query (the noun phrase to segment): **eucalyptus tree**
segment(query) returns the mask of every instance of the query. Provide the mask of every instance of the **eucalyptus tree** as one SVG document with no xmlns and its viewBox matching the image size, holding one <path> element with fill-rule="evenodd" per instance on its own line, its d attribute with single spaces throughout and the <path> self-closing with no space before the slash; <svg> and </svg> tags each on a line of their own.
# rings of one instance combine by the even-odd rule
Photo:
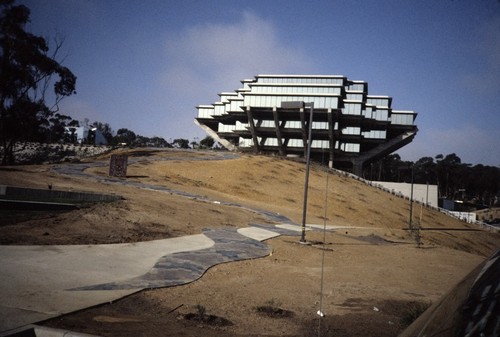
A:
<svg viewBox="0 0 500 337">
<path fill-rule="evenodd" d="M 13 0 L 1 0 L 0 5 L 0 47 L 1 51 L 0 58 L 0 141 L 3 149 L 2 164 L 14 164 L 14 146 L 16 142 L 33 140 L 40 132 L 40 128 L 45 127 L 50 124 L 50 119 L 59 109 L 58 104 L 64 97 L 75 94 L 76 76 L 67 68 L 61 65 L 55 58 L 62 45 L 62 40 L 56 38 L 53 53 L 49 55 L 49 47 L 46 40 L 25 30 L 30 17 L 30 11 L 25 5 L 15 5 Z M 50 95 L 51 105 L 47 102 Z"/>
</svg>

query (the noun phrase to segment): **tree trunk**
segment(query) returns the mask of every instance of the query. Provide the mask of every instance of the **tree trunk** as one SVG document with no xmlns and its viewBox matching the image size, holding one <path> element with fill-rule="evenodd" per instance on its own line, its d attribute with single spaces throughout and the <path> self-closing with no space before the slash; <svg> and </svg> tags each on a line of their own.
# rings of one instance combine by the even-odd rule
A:
<svg viewBox="0 0 500 337">
<path fill-rule="evenodd" d="M 2 165 L 13 165 L 14 163 L 14 155 L 13 150 L 15 142 L 12 140 L 8 141 L 4 141 L 3 148 L 3 152 Z"/>
</svg>

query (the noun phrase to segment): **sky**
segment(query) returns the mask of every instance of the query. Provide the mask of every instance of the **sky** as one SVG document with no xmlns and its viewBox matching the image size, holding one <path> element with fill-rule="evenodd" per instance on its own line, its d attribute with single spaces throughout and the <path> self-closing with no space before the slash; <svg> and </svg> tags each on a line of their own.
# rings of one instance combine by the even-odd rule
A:
<svg viewBox="0 0 500 337">
<path fill-rule="evenodd" d="M 146 137 L 158 136 L 170 141 L 177 138 L 202 139 L 207 135 L 193 122 L 197 114 L 196 106 L 218 102 L 218 93 L 236 90 L 241 87 L 240 81 L 261 74 L 312 74 L 343 75 L 352 80 L 367 81 L 369 94 L 392 96 L 392 109 L 417 111 L 416 121 L 419 131 L 414 141 L 397 152 L 403 160 L 415 161 L 423 157 L 455 153 L 466 163 L 500 166 L 500 0 L 325 0 L 299 1 L 291 0 L 142 0 L 113 1 L 108 0 L 17 0 L 16 4 L 25 4 L 31 11 L 31 22 L 26 29 L 51 41 L 57 36 L 64 37 L 64 43 L 58 57 L 77 77 L 77 94 L 63 99 L 60 111 L 80 121 L 86 119 L 107 123 L 115 130 L 126 128 Z"/>
</svg>

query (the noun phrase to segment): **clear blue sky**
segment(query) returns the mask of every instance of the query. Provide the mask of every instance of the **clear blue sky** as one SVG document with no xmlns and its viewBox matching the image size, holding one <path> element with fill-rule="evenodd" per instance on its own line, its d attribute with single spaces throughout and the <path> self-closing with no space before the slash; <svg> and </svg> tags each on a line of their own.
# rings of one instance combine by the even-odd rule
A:
<svg viewBox="0 0 500 337">
<path fill-rule="evenodd" d="M 397 0 L 363 1 L 327 0 L 323 1 L 265 0 L 240 1 L 234 0 L 160 0 L 156 1 L 66 0 L 17 0 L 29 7 L 32 12 L 29 30 L 46 38 L 59 34 L 65 37 L 63 49 L 64 62 L 77 76 L 77 95 L 65 99 L 62 104 L 63 112 L 79 120 L 87 119 L 110 124 L 113 129 L 128 128 L 144 136 L 159 136 L 167 139 L 205 137 L 204 132 L 192 123 L 197 114 L 196 105 L 217 102 L 219 92 L 240 88 L 240 80 L 264 73 L 337 74 L 369 82 L 369 94 L 393 96 L 393 109 L 414 110 L 419 114 L 416 122 L 420 130 L 413 142 L 398 152 L 404 160 L 416 160 L 424 156 L 455 153 L 466 163 L 500 165 L 500 0 Z"/>
</svg>

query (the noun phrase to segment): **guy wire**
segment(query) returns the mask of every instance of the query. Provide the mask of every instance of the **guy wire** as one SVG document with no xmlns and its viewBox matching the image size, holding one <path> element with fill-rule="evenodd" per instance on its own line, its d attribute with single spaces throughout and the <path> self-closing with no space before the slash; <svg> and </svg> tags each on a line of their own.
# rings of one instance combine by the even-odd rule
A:
<svg viewBox="0 0 500 337">
<path fill-rule="evenodd" d="M 327 213 L 328 197 L 329 177 L 330 173 L 328 169 L 326 171 L 326 179 L 325 196 L 323 224 L 323 246 L 322 253 L 321 272 L 320 291 L 319 310 L 318 315 L 319 313 L 318 328 L 318 337 L 322 336 L 321 335 L 321 323 L 323 315 L 323 307 L 322 309 L 323 301 L 324 275 L 325 254 L 326 246 L 326 225 Z"/>
</svg>

